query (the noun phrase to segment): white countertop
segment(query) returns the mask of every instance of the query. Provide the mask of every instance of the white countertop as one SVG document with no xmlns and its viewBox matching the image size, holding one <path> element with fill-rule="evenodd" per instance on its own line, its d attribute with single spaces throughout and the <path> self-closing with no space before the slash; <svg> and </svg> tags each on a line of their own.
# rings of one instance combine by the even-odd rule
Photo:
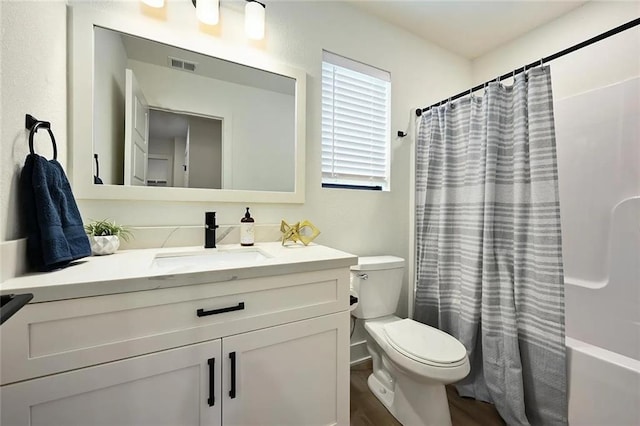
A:
<svg viewBox="0 0 640 426">
<path fill-rule="evenodd" d="M 201 253 L 212 253 L 241 248 L 238 244 L 218 245 L 217 249 L 204 249 L 200 247 L 190 247 L 131 250 L 120 251 L 112 255 L 104 256 L 94 256 L 82 259 L 63 269 L 44 273 L 32 273 L 8 280 L 0 284 L 0 294 L 12 294 L 31 293 L 35 296 L 31 303 L 172 287 L 304 272 L 308 271 L 346 267 L 357 264 L 357 256 L 327 247 L 313 244 L 308 246 L 296 245 L 282 246 L 280 242 L 258 243 L 253 246 L 269 257 L 262 260 L 230 265 L 203 266 L 173 269 L 159 268 L 153 264 L 157 254 L 163 256 L 192 252 Z"/>
</svg>

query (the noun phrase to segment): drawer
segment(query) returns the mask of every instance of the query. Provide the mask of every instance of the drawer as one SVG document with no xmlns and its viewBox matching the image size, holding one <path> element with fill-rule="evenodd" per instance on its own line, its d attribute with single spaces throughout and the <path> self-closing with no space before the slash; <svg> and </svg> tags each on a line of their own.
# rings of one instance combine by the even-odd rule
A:
<svg viewBox="0 0 640 426">
<path fill-rule="evenodd" d="M 345 268 L 295 274 L 135 292 L 31 304 L 27 305 L 3 326 L 0 336 L 2 347 L 0 378 L 3 385 L 9 383 L 204 341 L 336 312 L 348 310 L 349 270 Z"/>
</svg>

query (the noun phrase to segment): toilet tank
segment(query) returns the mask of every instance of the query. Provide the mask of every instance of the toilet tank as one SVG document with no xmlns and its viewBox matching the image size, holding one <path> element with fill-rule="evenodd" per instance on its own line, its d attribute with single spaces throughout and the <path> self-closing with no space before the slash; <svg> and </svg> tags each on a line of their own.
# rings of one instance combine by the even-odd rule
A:
<svg viewBox="0 0 640 426">
<path fill-rule="evenodd" d="M 357 306 L 352 313 L 355 317 L 365 319 L 377 318 L 394 314 L 396 310 L 401 290 L 405 262 L 402 258 L 391 256 L 375 256 L 371 257 L 359 257 L 358 264 L 351 267 L 351 287 L 357 293 L 359 301 Z"/>
</svg>

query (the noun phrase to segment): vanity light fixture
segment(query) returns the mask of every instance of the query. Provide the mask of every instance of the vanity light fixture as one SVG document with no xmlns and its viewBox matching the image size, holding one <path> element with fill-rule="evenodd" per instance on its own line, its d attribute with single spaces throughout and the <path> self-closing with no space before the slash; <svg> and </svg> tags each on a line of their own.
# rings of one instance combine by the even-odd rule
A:
<svg viewBox="0 0 640 426">
<path fill-rule="evenodd" d="M 248 38 L 255 40 L 260 40 L 264 38 L 265 28 L 265 4 L 255 0 L 246 0 L 247 2 L 245 8 L 245 33 Z"/>
<path fill-rule="evenodd" d="M 193 5 L 196 9 L 196 16 L 198 20 L 205 24 L 210 25 L 216 25 L 219 21 L 219 12 L 220 4 L 219 0 L 192 0 Z"/>
<path fill-rule="evenodd" d="M 157 8 L 162 8 L 164 5 L 164 0 L 141 0 L 143 3 L 150 7 Z"/>
<path fill-rule="evenodd" d="M 265 32 L 265 13 L 266 5 L 256 0 L 246 0 L 245 11 L 245 34 L 249 39 L 260 40 L 264 38 Z M 198 20 L 207 25 L 215 25 L 219 22 L 220 12 L 220 0 L 191 0 L 193 5 L 196 9 L 196 15 Z M 159 4 L 155 7 L 162 7 L 164 0 L 141 0 L 145 3 L 150 5 L 155 4 Z"/>
</svg>

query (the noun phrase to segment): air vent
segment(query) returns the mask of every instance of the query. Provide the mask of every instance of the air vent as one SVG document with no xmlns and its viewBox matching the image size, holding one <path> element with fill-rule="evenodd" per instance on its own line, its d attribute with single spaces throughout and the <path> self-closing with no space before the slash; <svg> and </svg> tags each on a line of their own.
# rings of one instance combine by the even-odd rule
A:
<svg viewBox="0 0 640 426">
<path fill-rule="evenodd" d="M 194 72 L 196 68 L 197 64 L 197 63 L 192 62 L 185 60 L 169 56 L 168 59 L 168 63 L 170 67 L 187 71 L 192 72 Z"/>
</svg>

